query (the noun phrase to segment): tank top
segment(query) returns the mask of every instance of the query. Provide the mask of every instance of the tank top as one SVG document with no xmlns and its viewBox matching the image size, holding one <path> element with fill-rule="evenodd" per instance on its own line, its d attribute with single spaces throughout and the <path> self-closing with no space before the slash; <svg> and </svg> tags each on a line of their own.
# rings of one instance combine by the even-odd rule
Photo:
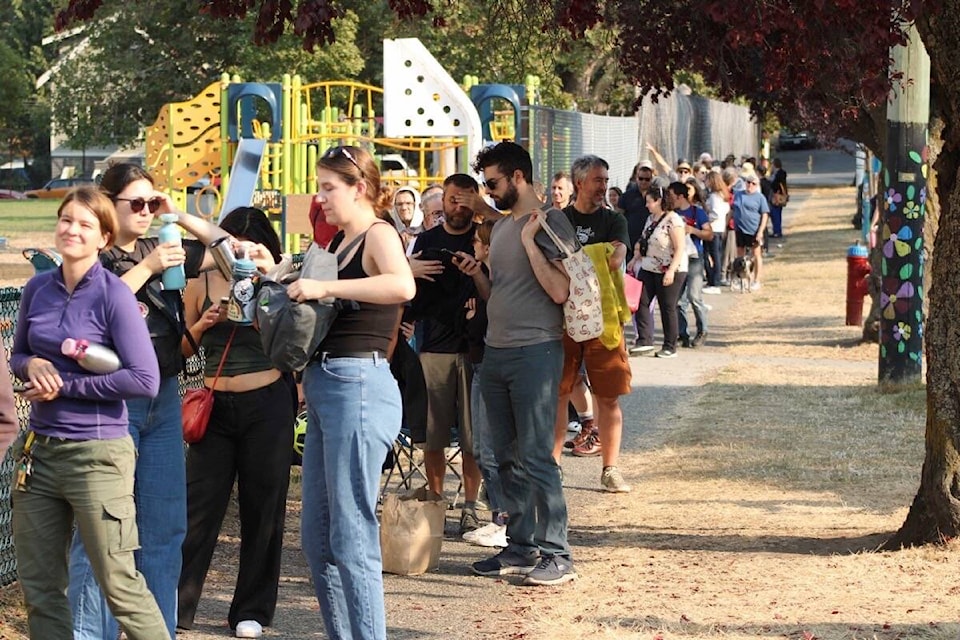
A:
<svg viewBox="0 0 960 640">
<path fill-rule="evenodd" d="M 259 332 L 251 326 L 238 325 L 232 341 L 221 375 L 227 377 L 275 369 L 264 353 Z M 221 322 L 207 329 L 201 337 L 200 344 L 204 350 L 204 377 L 215 377 L 227 342 L 235 325 L 230 322 Z M 212 305 L 207 286 L 202 311 L 206 311 Z M 207 281 L 207 273 L 203 278 Z"/>
<path fill-rule="evenodd" d="M 318 353 L 328 352 L 335 355 L 344 353 L 378 351 L 387 352 L 397 326 L 400 304 L 385 305 L 343 300 L 341 308 L 327 335 L 318 349 Z M 363 269 L 362 262 L 365 246 L 365 238 L 360 243 L 352 259 L 340 268 L 338 275 L 340 280 L 346 280 L 370 277 Z M 334 238 L 328 250 L 334 252 L 344 239 L 342 230 Z"/>
</svg>

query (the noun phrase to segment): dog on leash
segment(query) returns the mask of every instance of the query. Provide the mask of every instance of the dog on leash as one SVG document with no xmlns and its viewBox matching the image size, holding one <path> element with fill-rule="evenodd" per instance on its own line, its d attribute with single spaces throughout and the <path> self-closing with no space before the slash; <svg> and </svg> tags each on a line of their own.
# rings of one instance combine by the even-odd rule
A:
<svg viewBox="0 0 960 640">
<path fill-rule="evenodd" d="M 731 290 L 734 290 L 738 285 L 740 293 L 747 292 L 751 292 L 753 284 L 756 280 L 756 264 L 752 255 L 748 253 L 743 256 L 737 257 L 732 263 L 729 280 Z"/>
</svg>

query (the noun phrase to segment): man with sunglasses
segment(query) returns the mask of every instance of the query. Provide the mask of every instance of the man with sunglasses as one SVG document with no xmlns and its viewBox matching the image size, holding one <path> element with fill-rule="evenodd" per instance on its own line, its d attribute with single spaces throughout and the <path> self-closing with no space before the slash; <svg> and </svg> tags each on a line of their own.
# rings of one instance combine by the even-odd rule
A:
<svg viewBox="0 0 960 640">
<path fill-rule="evenodd" d="M 510 545 L 496 556 L 472 564 L 473 573 L 486 576 L 524 575 L 524 585 L 558 585 L 576 578 L 567 537 L 567 513 L 559 467 L 551 452 L 563 359 L 563 303 L 569 295 L 569 279 L 560 261 L 560 252 L 541 227 L 541 218 L 568 244 L 577 245 L 573 230 L 564 213 L 540 202 L 533 187 L 531 156 L 524 148 L 510 141 L 481 150 L 472 168 L 483 175 L 485 187 L 498 209 L 511 212 L 498 220 L 492 230 L 489 259 L 491 277 L 486 277 L 473 259 L 465 258 L 458 266 L 473 278 L 481 296 L 487 299 L 488 328 L 480 385 L 487 410 L 491 442 L 503 483 L 503 508 L 508 514 L 507 533 Z"/>
<path fill-rule="evenodd" d="M 633 248 L 639 240 L 649 214 L 646 204 L 646 195 L 649 190 L 654 178 L 653 164 L 648 160 L 641 160 L 636 167 L 634 176 L 620 200 L 620 206 L 623 210 L 626 219 L 629 239 L 626 260 L 632 260 Z"/>
</svg>

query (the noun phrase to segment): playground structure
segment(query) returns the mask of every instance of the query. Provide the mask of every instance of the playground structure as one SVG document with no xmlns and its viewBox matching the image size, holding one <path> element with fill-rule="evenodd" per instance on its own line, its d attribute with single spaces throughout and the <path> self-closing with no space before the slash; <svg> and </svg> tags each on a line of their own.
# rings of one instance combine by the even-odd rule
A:
<svg viewBox="0 0 960 640">
<path fill-rule="evenodd" d="M 467 76 L 462 84 L 455 82 L 418 39 L 384 40 L 384 88 L 347 81 L 305 83 L 297 76 L 284 75 L 280 82 L 250 83 L 225 75 L 189 101 L 164 105 L 155 123 L 147 129 L 146 162 L 159 184 L 166 188 L 183 208 L 211 218 L 235 206 L 253 204 L 272 214 L 289 250 L 300 251 L 299 234 L 311 233 L 307 217 L 310 198 L 293 196 L 314 193 L 316 157 L 333 145 L 356 145 L 366 148 L 381 163 L 383 182 L 390 186 L 410 185 L 422 189 L 456 171 L 470 173 L 469 164 L 485 143 L 511 139 L 528 148 L 534 161 L 534 179 L 548 186 L 554 171 L 568 170 L 574 158 L 587 152 L 599 155 L 610 163 L 610 184 L 625 187 L 635 162 L 646 155 L 648 143 L 669 158 L 694 157 L 701 152 L 751 154 L 757 149 L 758 127 L 752 123 L 746 108 L 677 93 L 656 103 L 645 102 L 634 117 L 614 117 L 551 109 L 538 105 L 539 79 L 528 75 L 523 85 L 480 84 L 475 76 Z"/>
<path fill-rule="evenodd" d="M 189 101 L 164 105 L 154 124 L 147 128 L 146 163 L 153 174 L 182 207 L 210 218 L 233 206 L 252 203 L 277 217 L 282 235 L 310 232 L 302 199 L 288 199 L 290 195 L 315 193 L 315 168 L 318 154 L 335 145 L 355 145 L 368 149 L 375 159 L 415 157 L 414 169 L 384 170 L 383 182 L 390 186 L 411 185 L 422 189 L 457 171 L 467 171 L 469 159 L 479 148 L 477 115 L 468 98 L 418 41 L 385 41 L 385 68 L 385 75 L 392 78 L 390 87 L 381 88 L 348 81 L 305 83 L 297 76 L 285 75 L 280 83 L 246 83 L 225 75 Z M 299 248 L 299 238 L 287 237 L 288 248 Z"/>
</svg>

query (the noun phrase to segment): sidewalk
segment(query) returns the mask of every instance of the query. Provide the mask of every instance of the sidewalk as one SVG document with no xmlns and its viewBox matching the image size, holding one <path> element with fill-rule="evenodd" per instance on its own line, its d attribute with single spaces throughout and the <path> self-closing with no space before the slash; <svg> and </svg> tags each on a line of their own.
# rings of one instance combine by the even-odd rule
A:
<svg viewBox="0 0 960 640">
<path fill-rule="evenodd" d="M 755 293 L 710 295 L 709 340 L 705 347 L 681 350 L 677 359 L 631 358 L 634 391 L 623 399 L 624 435 L 620 466 L 634 492 L 614 495 L 599 491 L 600 459 L 563 457 L 572 550 L 581 579 L 559 588 L 521 587 L 517 578 L 492 579 L 472 576 L 468 566 L 491 552 L 446 537 L 439 572 L 416 577 L 384 576 L 390 639 L 439 638 L 684 638 L 956 638 L 950 594 L 957 588 L 947 551 L 871 555 L 849 554 L 867 549 L 899 523 L 912 495 L 922 459 L 922 429 L 913 413 L 903 409 L 904 435 L 864 435 L 854 425 L 878 420 L 868 410 L 877 400 L 851 405 L 850 394 L 871 389 L 876 375 L 875 347 L 859 344 L 859 327 L 843 327 L 843 248 L 855 234 L 844 230 L 852 189 L 793 190 L 785 224 L 787 239 L 766 266 L 763 289 Z M 290 502 L 279 610 L 265 637 L 290 639 L 323 638 L 321 620 L 299 546 L 299 502 Z M 236 527 L 227 526 L 216 555 L 193 632 L 177 634 L 184 640 L 228 637 L 224 621 L 235 577 Z M 874 438 L 893 460 L 870 461 Z M 460 511 L 450 510 L 447 531 L 453 532 Z"/>
</svg>

